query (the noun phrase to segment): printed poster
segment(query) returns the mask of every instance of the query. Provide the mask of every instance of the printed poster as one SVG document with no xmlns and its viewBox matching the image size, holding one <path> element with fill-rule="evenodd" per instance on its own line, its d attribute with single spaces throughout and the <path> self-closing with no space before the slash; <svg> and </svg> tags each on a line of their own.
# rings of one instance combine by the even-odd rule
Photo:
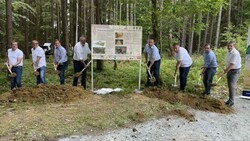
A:
<svg viewBox="0 0 250 141">
<path fill-rule="evenodd" d="M 246 58 L 245 64 L 244 79 L 244 89 L 242 93 L 243 96 L 246 96 L 250 98 L 250 28 L 249 26 L 248 33 L 247 47 L 246 52 L 246 56 L 245 60 Z"/>
<path fill-rule="evenodd" d="M 107 60 L 139 60 L 141 59 L 142 32 L 142 27 L 140 26 L 130 26 L 108 25 L 100 25 L 92 24 L 91 26 L 92 50 L 91 48 L 92 54 L 92 59 Z"/>
</svg>

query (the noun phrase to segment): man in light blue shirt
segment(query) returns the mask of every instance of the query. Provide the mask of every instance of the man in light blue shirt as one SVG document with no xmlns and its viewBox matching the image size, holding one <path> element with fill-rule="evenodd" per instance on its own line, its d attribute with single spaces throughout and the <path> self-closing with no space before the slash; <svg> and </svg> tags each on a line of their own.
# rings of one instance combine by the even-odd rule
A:
<svg viewBox="0 0 250 141">
<path fill-rule="evenodd" d="M 214 53 L 211 49 L 211 46 L 208 44 L 207 43 L 204 47 L 204 51 L 203 56 L 204 62 L 202 74 L 203 74 L 203 81 L 205 89 L 204 93 L 203 91 L 202 94 L 203 96 L 207 94 L 208 95 L 210 94 L 211 86 L 211 84 L 213 80 L 213 78 L 216 72 L 217 66 L 218 66 L 217 63 L 216 57 Z"/>
<path fill-rule="evenodd" d="M 159 80 L 160 66 L 160 59 L 161 59 L 158 48 L 154 45 L 154 41 L 153 39 L 149 39 L 148 42 L 148 47 L 150 47 L 146 50 L 148 59 L 147 62 L 148 60 L 147 64 L 147 68 L 154 77 L 155 77 L 156 81 L 155 81 L 153 86 L 157 86 L 158 88 L 159 84 Z M 149 79 L 150 77 L 149 73 L 147 73 L 148 78 L 147 80 L 146 87 L 152 86 L 152 85 Z"/>
<path fill-rule="evenodd" d="M 64 47 L 62 47 L 60 42 L 59 40 L 55 40 L 55 44 L 54 57 L 54 63 L 57 67 L 57 71 L 58 69 L 60 73 L 58 74 L 60 78 L 60 84 L 64 84 L 65 82 L 65 71 L 67 67 L 67 62 L 68 60 L 67 53 Z"/>
</svg>

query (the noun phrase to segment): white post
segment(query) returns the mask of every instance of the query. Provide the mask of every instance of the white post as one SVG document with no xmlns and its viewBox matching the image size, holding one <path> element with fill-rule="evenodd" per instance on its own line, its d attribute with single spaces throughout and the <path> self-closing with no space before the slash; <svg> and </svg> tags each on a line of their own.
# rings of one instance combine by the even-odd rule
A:
<svg viewBox="0 0 250 141">
<path fill-rule="evenodd" d="M 142 62 L 140 58 L 139 63 L 139 77 L 138 86 L 138 90 L 140 90 L 140 89 L 141 85 L 140 87 L 141 83 L 141 62 Z"/>
</svg>

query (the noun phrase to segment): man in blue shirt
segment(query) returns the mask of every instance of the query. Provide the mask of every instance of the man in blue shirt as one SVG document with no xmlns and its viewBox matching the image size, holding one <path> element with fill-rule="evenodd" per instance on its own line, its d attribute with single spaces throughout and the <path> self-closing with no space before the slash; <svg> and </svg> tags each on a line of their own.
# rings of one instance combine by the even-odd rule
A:
<svg viewBox="0 0 250 141">
<path fill-rule="evenodd" d="M 54 57 L 54 63 L 57 67 L 57 71 L 58 70 L 61 72 L 58 74 L 60 78 L 60 84 L 64 84 L 65 82 L 65 71 L 67 66 L 68 56 L 67 58 L 67 53 L 64 47 L 62 47 L 59 40 L 55 40 L 55 44 Z"/>
<path fill-rule="evenodd" d="M 155 77 L 156 81 L 154 82 L 154 86 L 159 86 L 159 81 L 160 65 L 160 59 L 161 59 L 158 48 L 154 45 L 154 41 L 153 39 L 149 39 L 148 42 L 148 47 L 150 47 L 146 50 L 148 58 L 147 63 L 147 68 L 154 77 Z M 149 79 L 150 77 L 149 73 L 147 71 L 147 77 L 148 77 L 146 85 L 146 87 L 148 87 L 152 85 Z"/>
<path fill-rule="evenodd" d="M 217 64 L 216 57 L 214 53 L 211 49 L 211 46 L 208 44 L 207 43 L 204 47 L 204 51 L 203 56 L 204 62 L 202 74 L 203 74 L 203 81 L 205 89 L 204 93 L 203 91 L 202 94 L 203 96 L 207 94 L 208 96 L 210 93 L 211 86 L 210 86 L 213 80 L 214 74 L 215 76 L 216 70 L 218 65 Z"/>
</svg>

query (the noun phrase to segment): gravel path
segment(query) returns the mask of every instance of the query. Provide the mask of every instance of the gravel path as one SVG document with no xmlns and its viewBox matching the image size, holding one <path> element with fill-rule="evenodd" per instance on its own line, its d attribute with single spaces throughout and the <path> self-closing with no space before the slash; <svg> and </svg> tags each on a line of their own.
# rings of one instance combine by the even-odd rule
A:
<svg viewBox="0 0 250 141">
<path fill-rule="evenodd" d="M 179 117 L 173 116 L 156 120 L 149 121 L 141 124 L 139 124 L 134 127 L 117 130 L 100 134 L 99 135 L 73 136 L 66 138 L 59 139 L 59 141 L 172 141 L 202 141 L 211 141 L 250 141 L 250 100 L 242 99 L 236 96 L 234 108 L 235 113 L 228 115 L 220 114 L 216 113 L 199 111 L 195 110 L 190 110 L 190 112 L 194 113 L 196 121 L 192 122 Z"/>
</svg>

